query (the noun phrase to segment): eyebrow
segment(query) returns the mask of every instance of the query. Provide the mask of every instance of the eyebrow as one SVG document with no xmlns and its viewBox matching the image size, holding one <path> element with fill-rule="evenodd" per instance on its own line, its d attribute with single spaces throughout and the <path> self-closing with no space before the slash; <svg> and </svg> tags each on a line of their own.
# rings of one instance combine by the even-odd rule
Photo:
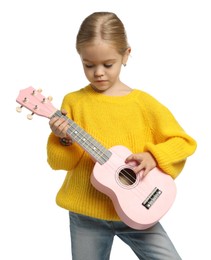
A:
<svg viewBox="0 0 211 260">
<path fill-rule="evenodd" d="M 110 62 L 114 62 L 117 60 L 115 59 L 109 59 L 102 62 L 105 63 Z M 87 59 L 83 59 L 83 62 L 87 62 L 94 63 L 94 61 L 91 61 Z"/>
</svg>

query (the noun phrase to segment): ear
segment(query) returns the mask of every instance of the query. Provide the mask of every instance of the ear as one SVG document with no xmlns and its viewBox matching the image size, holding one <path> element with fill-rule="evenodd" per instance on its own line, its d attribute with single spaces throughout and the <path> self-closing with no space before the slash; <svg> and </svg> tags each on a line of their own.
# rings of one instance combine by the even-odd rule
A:
<svg viewBox="0 0 211 260">
<path fill-rule="evenodd" d="M 127 49 L 124 54 L 123 57 L 122 61 L 123 65 L 126 65 L 128 60 L 128 58 L 131 52 L 131 48 L 130 47 L 128 48 Z"/>
</svg>

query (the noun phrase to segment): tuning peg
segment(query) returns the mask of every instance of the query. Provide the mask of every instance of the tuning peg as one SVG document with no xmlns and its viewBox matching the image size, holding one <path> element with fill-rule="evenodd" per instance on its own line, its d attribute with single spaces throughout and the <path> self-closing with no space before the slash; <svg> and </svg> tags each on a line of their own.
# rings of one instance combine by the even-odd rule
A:
<svg viewBox="0 0 211 260">
<path fill-rule="evenodd" d="M 34 113 L 30 114 L 28 114 L 27 117 L 28 120 L 32 120 L 33 118 Z"/>
<path fill-rule="evenodd" d="M 22 113 L 22 107 L 24 106 L 18 106 L 20 107 L 16 107 L 16 111 L 20 113 L 21 111 Z"/>
<path fill-rule="evenodd" d="M 50 101 L 54 100 L 53 99 L 52 95 L 51 97 L 50 95 L 47 99 Z"/>
<path fill-rule="evenodd" d="M 36 90 L 33 90 L 32 95 L 36 95 L 37 92 L 40 93 L 42 92 L 42 89 L 40 88 Z"/>
<path fill-rule="evenodd" d="M 42 103 L 46 103 L 48 101 L 52 101 L 53 98 L 50 96 L 46 98 L 43 98 Z"/>
</svg>

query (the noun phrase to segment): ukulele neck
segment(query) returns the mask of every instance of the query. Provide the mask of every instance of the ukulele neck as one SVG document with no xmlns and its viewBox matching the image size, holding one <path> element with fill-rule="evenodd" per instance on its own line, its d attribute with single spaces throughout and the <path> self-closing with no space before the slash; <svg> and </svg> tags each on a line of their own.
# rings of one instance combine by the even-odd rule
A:
<svg viewBox="0 0 211 260">
<path fill-rule="evenodd" d="M 73 121 L 62 114 L 61 111 L 57 110 L 52 117 L 52 118 L 56 116 L 61 117 L 67 119 L 69 123 L 69 127 L 67 131 L 67 134 L 85 150 L 92 158 L 100 164 L 102 165 L 106 162 L 108 161 L 112 154 L 112 153 L 96 140 Z"/>
</svg>

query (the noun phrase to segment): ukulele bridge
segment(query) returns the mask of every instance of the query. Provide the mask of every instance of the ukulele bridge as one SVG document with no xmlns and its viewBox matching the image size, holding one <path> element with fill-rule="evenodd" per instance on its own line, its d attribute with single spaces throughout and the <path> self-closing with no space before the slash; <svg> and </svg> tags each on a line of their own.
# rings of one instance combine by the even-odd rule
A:
<svg viewBox="0 0 211 260">
<path fill-rule="evenodd" d="M 152 206 L 162 193 L 162 191 L 156 187 L 152 190 L 152 191 L 142 203 L 142 204 L 146 209 L 150 209 L 151 205 Z"/>
</svg>

